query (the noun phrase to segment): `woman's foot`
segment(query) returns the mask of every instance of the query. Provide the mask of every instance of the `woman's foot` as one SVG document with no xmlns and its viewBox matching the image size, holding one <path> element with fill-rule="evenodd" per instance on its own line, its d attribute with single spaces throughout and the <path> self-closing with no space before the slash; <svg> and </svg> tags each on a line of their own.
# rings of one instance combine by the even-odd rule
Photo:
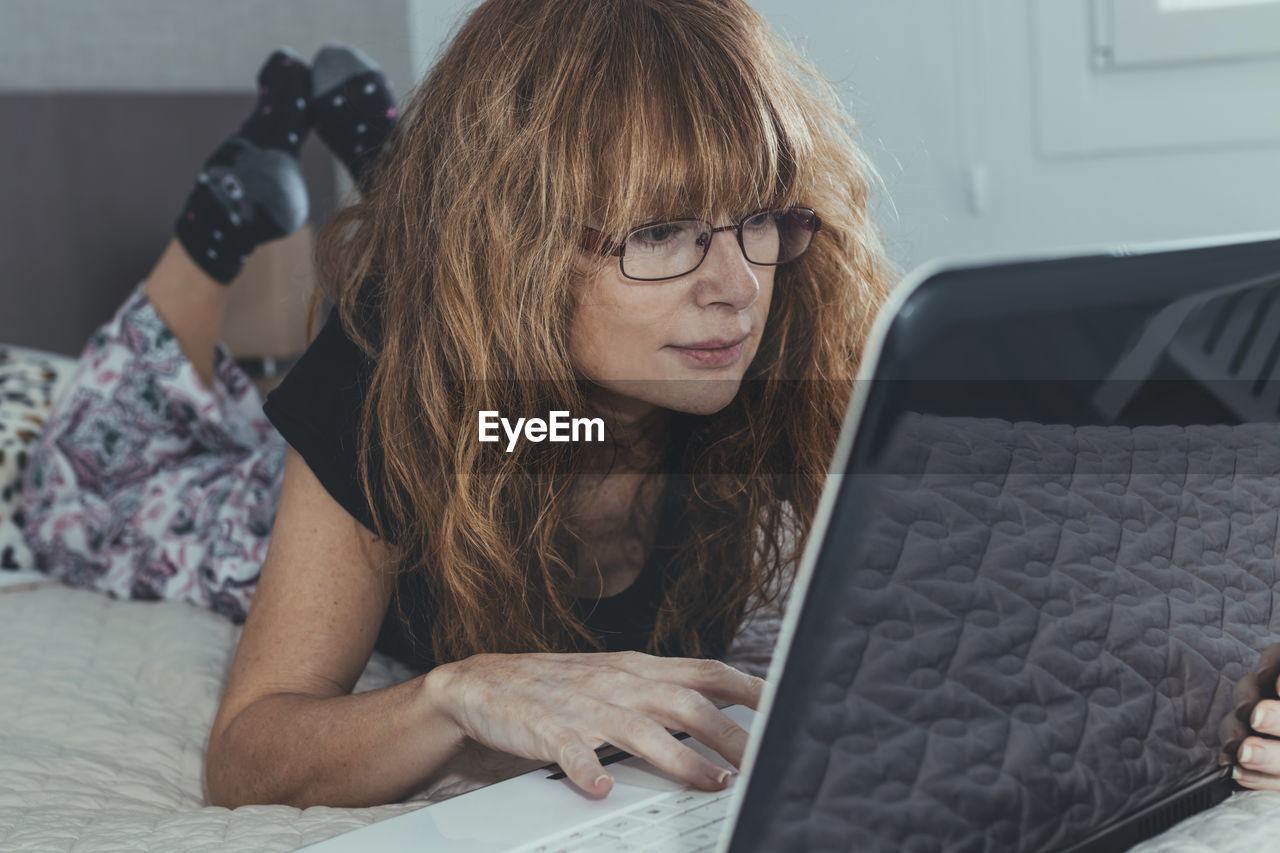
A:
<svg viewBox="0 0 1280 853">
<path fill-rule="evenodd" d="M 218 283 L 228 284 L 236 277 L 251 251 L 258 245 L 293 233 L 308 219 L 309 203 L 298 154 L 308 132 L 308 107 L 312 92 L 312 72 L 297 54 L 286 48 L 276 50 L 262 67 L 258 77 L 260 98 L 253 112 L 239 130 L 218 147 L 206 161 L 176 223 L 175 235 L 194 263 Z"/>
<path fill-rule="evenodd" d="M 355 48 L 344 44 L 327 44 L 320 49 L 312 60 L 313 90 L 309 111 L 309 119 L 317 134 L 341 161 L 362 191 L 367 189 L 372 179 L 370 167 L 378 151 L 389 136 L 397 114 L 393 92 L 388 79 L 371 59 Z"/>
</svg>

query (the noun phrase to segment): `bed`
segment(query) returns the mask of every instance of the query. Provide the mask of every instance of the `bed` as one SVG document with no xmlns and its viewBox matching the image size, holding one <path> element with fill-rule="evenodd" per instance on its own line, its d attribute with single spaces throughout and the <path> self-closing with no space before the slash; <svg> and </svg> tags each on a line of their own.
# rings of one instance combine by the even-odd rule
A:
<svg viewBox="0 0 1280 853">
<path fill-rule="evenodd" d="M 507 777 L 541 764 L 476 748 L 463 753 L 406 802 L 365 809 L 250 806 L 232 810 L 208 805 L 203 779 L 205 743 L 241 630 L 217 614 L 178 602 L 117 601 L 92 591 L 66 587 L 37 572 L 12 517 L 24 451 L 68 378 L 75 361 L 60 355 L 0 346 L 0 597 L 0 827 L 0 850 L 78 851 L 289 851 Z M 1255 851 L 1269 848 L 1280 830 L 1280 793 L 1243 792 L 1139 847 L 1140 851 Z M 764 674 L 779 627 L 776 610 L 749 624 L 730 650 L 729 661 L 744 669 Z M 417 674 L 400 663 L 375 652 L 355 689 L 360 692 L 396 683 Z"/>
</svg>

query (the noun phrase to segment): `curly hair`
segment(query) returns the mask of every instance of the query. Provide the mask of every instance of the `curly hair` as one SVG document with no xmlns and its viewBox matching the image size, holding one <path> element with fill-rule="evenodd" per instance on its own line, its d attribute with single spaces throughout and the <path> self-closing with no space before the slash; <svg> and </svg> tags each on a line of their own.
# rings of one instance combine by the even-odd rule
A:
<svg viewBox="0 0 1280 853">
<path fill-rule="evenodd" d="M 816 209 L 824 222 L 806 255 L 776 270 L 773 300 L 759 348 L 732 403 L 710 416 L 675 415 L 681 439 L 673 465 L 688 476 L 688 538 L 675 550 L 668 589 L 647 652 L 697 657 L 729 643 L 746 615 L 787 592 L 799 548 L 810 529 L 872 316 L 889 288 L 890 266 L 867 210 L 871 165 L 853 142 L 854 126 L 832 86 L 740 0 L 489 0 L 471 12 L 418 89 L 378 160 L 366 196 L 328 221 L 317 243 L 321 285 L 338 306 L 346 329 L 376 363 L 362 416 L 359 474 L 380 535 L 397 545 L 397 573 L 421 573 L 432 602 L 431 641 L 441 663 L 481 652 L 556 651 L 602 647 L 573 609 L 574 571 L 564 533 L 570 491 L 587 464 L 577 445 L 529 445 L 510 453 L 475 440 L 476 412 L 583 411 L 586 390 L 568 355 L 575 277 L 581 277 L 583 224 L 613 235 L 662 216 L 719 216 L 802 205 Z"/>
</svg>

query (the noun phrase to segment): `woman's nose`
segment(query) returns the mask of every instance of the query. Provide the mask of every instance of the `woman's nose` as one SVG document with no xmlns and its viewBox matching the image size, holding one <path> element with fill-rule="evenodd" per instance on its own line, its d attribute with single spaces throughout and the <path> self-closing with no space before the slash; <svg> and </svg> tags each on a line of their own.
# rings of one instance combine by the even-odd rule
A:
<svg viewBox="0 0 1280 853">
<path fill-rule="evenodd" d="M 746 259 L 733 231 L 720 231 L 712 234 L 712 241 L 706 257 L 695 273 L 699 278 L 696 294 L 700 306 L 722 303 L 732 306 L 736 310 L 744 310 L 752 305 L 759 296 L 760 288 L 755 271 Z"/>
</svg>

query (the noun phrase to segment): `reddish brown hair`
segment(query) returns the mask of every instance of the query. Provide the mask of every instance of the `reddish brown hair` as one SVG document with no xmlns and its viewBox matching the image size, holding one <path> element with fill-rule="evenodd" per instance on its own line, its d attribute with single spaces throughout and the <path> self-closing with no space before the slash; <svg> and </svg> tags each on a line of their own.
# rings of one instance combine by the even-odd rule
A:
<svg viewBox="0 0 1280 853">
<path fill-rule="evenodd" d="M 475 440 L 477 411 L 543 413 L 553 406 L 581 413 L 584 393 L 569 359 L 568 332 L 581 226 L 590 221 L 609 235 L 664 214 L 705 216 L 803 204 L 818 211 L 824 223 L 807 255 L 777 270 L 771 311 L 757 355 L 734 402 L 713 416 L 685 418 L 689 439 L 678 464 L 693 480 L 685 514 L 692 532 L 676 556 L 677 572 L 648 651 L 698 656 L 707 653 L 709 636 L 727 646 L 752 601 L 778 596 L 793 565 L 782 544 L 808 534 L 872 315 L 888 289 L 889 273 L 877 231 L 867 217 L 869 164 L 852 141 L 853 125 L 832 88 L 741 0 L 488 0 L 471 13 L 417 91 L 382 156 L 371 192 L 328 223 L 320 239 L 321 280 L 376 367 L 364 415 L 362 475 L 371 498 L 375 481 L 386 485 L 378 527 L 399 545 L 399 571 L 424 573 L 433 603 L 432 644 L 440 662 L 484 651 L 556 651 L 599 646 L 573 611 L 574 580 L 563 534 L 568 494 L 584 463 L 578 454 L 532 444 L 509 455 Z M 379 334 L 361 334 L 361 310 L 377 316 Z"/>
</svg>

